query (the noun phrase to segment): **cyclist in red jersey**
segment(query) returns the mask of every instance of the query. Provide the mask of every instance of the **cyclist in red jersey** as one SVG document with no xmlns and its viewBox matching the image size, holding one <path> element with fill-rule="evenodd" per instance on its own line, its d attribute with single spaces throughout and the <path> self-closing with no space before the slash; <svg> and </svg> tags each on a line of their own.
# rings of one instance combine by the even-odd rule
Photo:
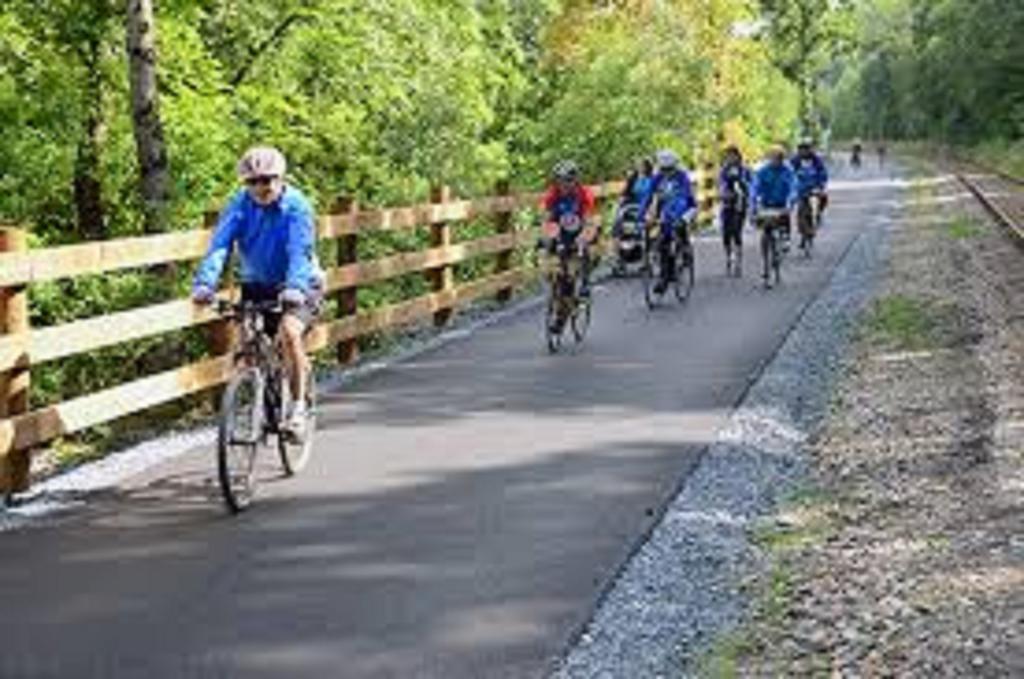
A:
<svg viewBox="0 0 1024 679">
<path fill-rule="evenodd" d="M 590 267 L 589 246 L 596 240 L 597 228 L 592 222 L 596 204 L 595 196 L 589 188 L 580 183 L 578 166 L 573 161 L 564 161 L 557 164 L 552 173 L 553 180 L 542 201 L 542 208 L 545 214 L 543 229 L 548 251 L 553 255 L 558 247 L 576 248 L 581 258 L 582 281 L 580 295 L 587 298 L 590 293 Z"/>
</svg>

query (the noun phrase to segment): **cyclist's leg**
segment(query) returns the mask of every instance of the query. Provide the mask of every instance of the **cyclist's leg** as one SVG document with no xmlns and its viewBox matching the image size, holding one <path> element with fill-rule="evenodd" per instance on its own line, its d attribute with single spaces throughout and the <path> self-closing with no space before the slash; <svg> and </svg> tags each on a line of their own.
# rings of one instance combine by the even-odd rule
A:
<svg viewBox="0 0 1024 679">
<path fill-rule="evenodd" d="M 584 245 L 580 250 L 580 275 L 581 279 L 579 293 L 582 298 L 589 298 L 591 293 L 590 286 L 591 262 L 589 245 Z"/>
<path fill-rule="evenodd" d="M 673 246 L 673 242 L 677 237 L 677 233 L 678 225 L 667 222 L 662 222 L 660 246 L 662 256 L 662 268 L 663 280 L 670 281 L 673 277 L 675 273 Z"/>
<path fill-rule="evenodd" d="M 288 308 L 282 316 L 278 338 L 282 349 L 288 374 L 290 390 L 293 397 L 292 412 L 288 414 L 289 419 L 288 426 L 292 429 L 301 428 L 304 416 L 307 390 L 311 388 L 308 382 L 310 373 L 311 363 L 305 348 L 304 336 L 311 328 L 315 319 L 316 311 L 313 304 L 308 303 Z"/>
</svg>

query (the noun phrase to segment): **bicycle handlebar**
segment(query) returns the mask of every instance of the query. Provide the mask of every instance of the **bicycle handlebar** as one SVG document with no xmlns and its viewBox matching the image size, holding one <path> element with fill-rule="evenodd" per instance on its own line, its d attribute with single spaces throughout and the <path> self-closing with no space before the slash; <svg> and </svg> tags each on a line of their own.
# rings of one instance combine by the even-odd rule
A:
<svg viewBox="0 0 1024 679">
<path fill-rule="evenodd" d="M 225 316 L 240 316 L 247 312 L 270 313 L 283 313 L 283 306 L 279 300 L 254 301 L 250 300 L 246 300 L 235 302 L 227 300 L 218 300 L 216 307 L 218 313 Z"/>
</svg>

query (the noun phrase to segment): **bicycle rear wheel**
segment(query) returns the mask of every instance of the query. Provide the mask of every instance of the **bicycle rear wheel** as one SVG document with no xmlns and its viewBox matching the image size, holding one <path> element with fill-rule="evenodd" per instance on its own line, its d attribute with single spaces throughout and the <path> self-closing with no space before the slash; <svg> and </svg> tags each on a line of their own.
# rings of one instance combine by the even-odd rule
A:
<svg viewBox="0 0 1024 679">
<path fill-rule="evenodd" d="M 218 477 L 223 498 L 229 510 L 233 513 L 241 512 L 250 505 L 255 494 L 257 485 L 256 466 L 259 445 L 263 435 L 264 413 L 263 391 L 264 383 L 262 374 L 257 369 L 246 369 L 231 379 L 222 397 L 221 414 L 218 432 Z"/>
<path fill-rule="evenodd" d="M 316 428 L 317 402 L 315 385 L 311 369 L 307 375 L 307 384 L 305 404 L 307 413 L 303 433 L 296 439 L 282 432 L 279 424 L 278 429 L 278 450 L 282 466 L 287 476 L 294 476 L 303 470 L 307 465 L 311 456 Z M 281 381 L 282 404 L 280 417 L 285 417 L 290 411 L 292 399 L 289 382 L 286 376 Z"/>
</svg>

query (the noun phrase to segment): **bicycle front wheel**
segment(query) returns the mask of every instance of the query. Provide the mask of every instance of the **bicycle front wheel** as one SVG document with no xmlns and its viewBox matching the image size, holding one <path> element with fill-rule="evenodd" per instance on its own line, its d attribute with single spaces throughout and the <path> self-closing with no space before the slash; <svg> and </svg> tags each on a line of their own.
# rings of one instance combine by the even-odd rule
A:
<svg viewBox="0 0 1024 679">
<path fill-rule="evenodd" d="M 218 432 L 218 478 L 224 501 L 231 513 L 238 513 L 250 505 L 255 494 L 257 485 L 256 462 L 264 425 L 263 376 L 257 369 L 247 369 L 233 377 L 226 388 L 222 398 L 220 422 Z"/>
<path fill-rule="evenodd" d="M 547 348 L 550 353 L 556 353 L 560 350 L 564 325 L 564 320 L 562 316 L 562 303 L 560 287 L 560 282 L 556 278 L 552 283 L 546 307 L 545 321 L 545 332 Z"/>
<path fill-rule="evenodd" d="M 694 251 L 692 245 L 687 245 L 680 241 L 678 245 L 679 250 L 676 257 L 676 273 L 674 285 L 677 300 L 682 303 L 687 301 L 692 291 L 695 281 L 695 260 Z"/>
<path fill-rule="evenodd" d="M 644 254 L 642 270 L 643 276 L 643 284 L 645 301 L 649 309 L 654 309 L 662 297 L 656 292 L 656 287 L 662 276 L 660 256 L 657 247 L 657 240 L 647 234 L 644 241 Z"/>
<path fill-rule="evenodd" d="M 316 428 L 317 402 L 315 385 L 311 369 L 307 375 L 307 383 L 305 403 L 306 409 L 306 417 L 303 432 L 297 437 L 283 433 L 279 425 L 278 450 L 282 466 L 287 476 L 294 476 L 303 470 L 307 465 L 311 456 Z M 290 412 L 292 397 L 289 381 L 285 375 L 281 381 L 281 390 L 283 407 L 280 409 L 282 417 Z"/>
</svg>

